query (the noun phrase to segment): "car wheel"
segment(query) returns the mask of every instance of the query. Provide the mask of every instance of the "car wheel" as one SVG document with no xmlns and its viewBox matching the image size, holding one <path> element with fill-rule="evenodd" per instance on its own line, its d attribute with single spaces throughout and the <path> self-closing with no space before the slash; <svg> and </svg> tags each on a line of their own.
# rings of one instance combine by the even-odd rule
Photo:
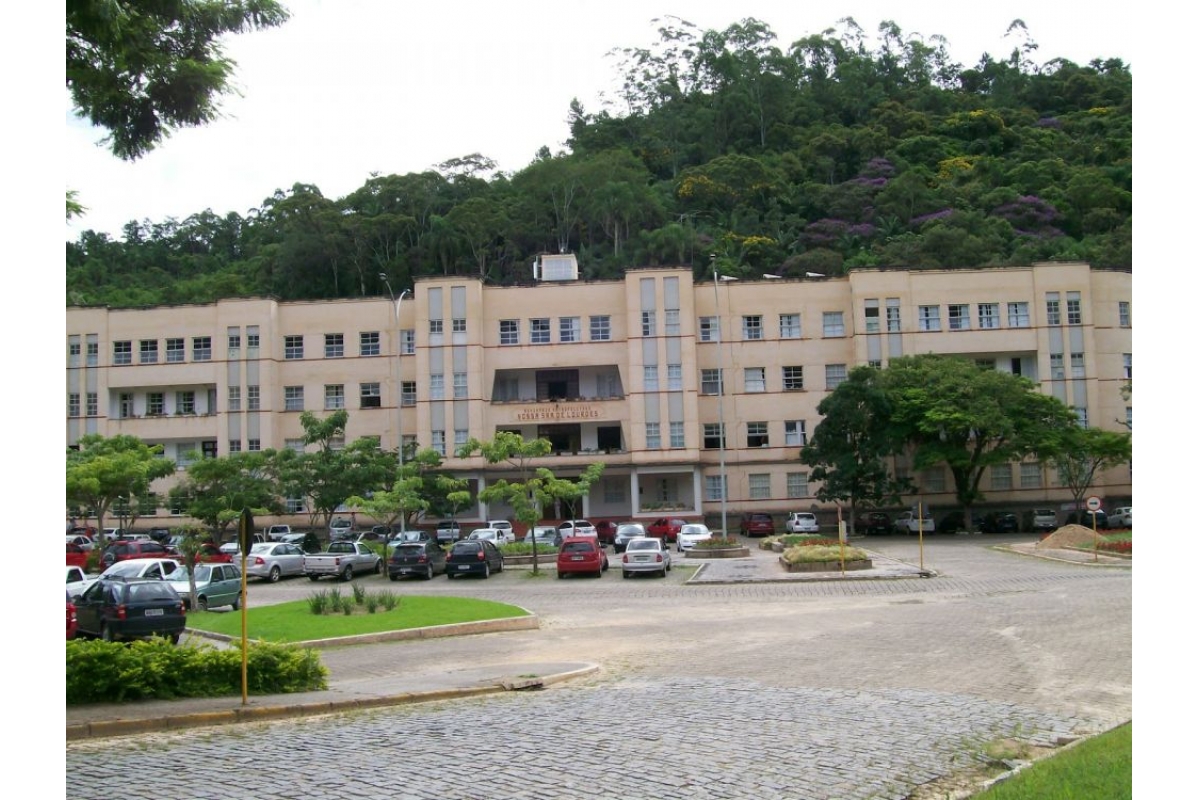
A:
<svg viewBox="0 0 1200 800">
<path fill-rule="evenodd" d="M 483 578 L 486 579 L 490 577 L 491 572 L 490 565 L 484 563 Z"/>
<path fill-rule="evenodd" d="M 318 575 L 313 574 L 309 574 L 308 577 L 311 581 L 315 582 L 319 580 L 320 576 Z"/>
<path fill-rule="evenodd" d="M 622 570 L 622 576 L 625 580 L 626 579 L 630 578 L 630 572 Z"/>
<path fill-rule="evenodd" d="M 348 582 L 352 580 L 354 576 L 353 567 L 348 565 L 341 574 L 341 578 L 344 582 Z"/>
<path fill-rule="evenodd" d="M 389 573 L 389 580 L 393 581 L 397 581 L 399 577 L 398 574 L 394 573 Z"/>
<path fill-rule="evenodd" d="M 381 560 L 375 563 L 374 574 L 381 574 L 383 565 Z"/>
<path fill-rule="evenodd" d="M 269 582 L 274 583 L 278 582 L 281 577 L 281 572 L 280 568 L 276 565 L 271 568 L 269 572 L 268 577 Z"/>
<path fill-rule="evenodd" d="M 180 634 L 172 634 L 168 637 L 173 645 L 178 645 L 180 640 L 181 636 Z"/>
<path fill-rule="evenodd" d="M 205 596 L 201 595 L 198 599 L 197 603 L 199 610 L 204 611 L 208 611 L 208 602 Z"/>
<path fill-rule="evenodd" d="M 431 565 L 426 567 L 425 580 L 432 580 L 434 573 Z"/>
<path fill-rule="evenodd" d="M 233 611 L 238 611 L 240 608 L 240 595 L 239 597 L 235 597 L 231 605 Z"/>
<path fill-rule="evenodd" d="M 104 641 L 110 642 L 115 641 L 115 637 L 112 632 L 109 626 L 102 624 L 100 634 L 100 638 Z"/>
<path fill-rule="evenodd" d="M 565 574 L 560 571 L 558 572 L 557 573 L 557 579 L 561 579 L 565 578 Z"/>
</svg>

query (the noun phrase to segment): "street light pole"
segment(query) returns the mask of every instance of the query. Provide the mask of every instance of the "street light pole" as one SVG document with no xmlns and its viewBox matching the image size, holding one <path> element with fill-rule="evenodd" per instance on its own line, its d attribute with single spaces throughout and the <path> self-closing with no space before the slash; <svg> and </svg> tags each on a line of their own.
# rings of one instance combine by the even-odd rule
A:
<svg viewBox="0 0 1200 800">
<path fill-rule="evenodd" d="M 402 430 L 402 395 L 399 366 L 401 351 L 400 305 L 404 297 L 408 294 L 408 290 L 403 290 L 397 299 L 394 294 L 386 273 L 380 273 L 379 277 L 386 285 L 393 303 L 393 309 L 397 339 L 397 345 L 393 368 L 394 394 L 397 406 L 398 475 L 398 481 L 404 481 L 404 446 Z M 406 515 L 402 499 L 400 519 L 402 536 L 406 531 Z M 385 539 L 384 553 L 386 561 L 387 549 L 387 542 Z M 403 487 L 401 487 L 401 499 L 403 496 Z"/>
<path fill-rule="evenodd" d="M 725 447 L 724 389 L 723 361 L 722 350 L 723 339 L 718 287 L 721 280 L 725 280 L 724 276 L 719 276 L 714 255 L 713 262 L 714 297 L 717 325 L 718 401 L 719 427 L 720 488 L 722 533 L 723 538 L 729 538 L 727 511 L 727 475 L 726 470 Z"/>
</svg>

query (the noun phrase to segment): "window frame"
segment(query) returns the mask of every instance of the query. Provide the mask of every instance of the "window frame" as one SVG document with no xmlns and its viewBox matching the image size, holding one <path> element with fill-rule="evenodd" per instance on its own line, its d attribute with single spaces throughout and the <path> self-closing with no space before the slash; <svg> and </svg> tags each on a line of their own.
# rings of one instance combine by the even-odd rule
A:
<svg viewBox="0 0 1200 800">
<path fill-rule="evenodd" d="M 303 385 L 293 385 L 291 386 L 284 386 L 284 411 L 304 411 L 304 389 Z"/>
<path fill-rule="evenodd" d="M 300 360 L 304 358 L 304 339 L 303 335 L 284 335 L 284 360 Z"/>
<path fill-rule="evenodd" d="M 345 384 L 324 384 L 324 410 L 341 410 L 346 408 L 345 388 Z"/>
</svg>

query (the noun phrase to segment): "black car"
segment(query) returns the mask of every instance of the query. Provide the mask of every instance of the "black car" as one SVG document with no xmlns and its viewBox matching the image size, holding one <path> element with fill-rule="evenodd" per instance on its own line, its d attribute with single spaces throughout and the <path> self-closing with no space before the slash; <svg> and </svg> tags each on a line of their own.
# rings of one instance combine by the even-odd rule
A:
<svg viewBox="0 0 1200 800">
<path fill-rule="evenodd" d="M 953 511 L 942 517 L 936 524 L 936 532 L 952 534 L 962 531 L 973 532 L 982 530 L 983 518 L 975 514 L 970 515 L 972 522 L 970 526 L 965 525 L 965 514 L 961 511 Z"/>
<path fill-rule="evenodd" d="M 169 582 L 160 580 L 101 578 L 86 589 L 76 602 L 77 635 L 95 637 L 110 641 L 147 637 L 156 635 L 168 638 L 177 644 L 186 624 L 185 603 Z"/>
<path fill-rule="evenodd" d="M 991 512 L 984 515 L 979 529 L 984 533 L 1016 533 L 1020 531 L 1019 519 L 1016 514 L 1009 512 Z"/>
<path fill-rule="evenodd" d="M 453 544 L 446 558 L 446 574 L 449 579 L 461 575 L 479 574 L 486 578 L 494 571 L 499 572 L 503 570 L 504 562 L 503 556 L 492 542 L 485 540 L 463 540 Z"/>
<path fill-rule="evenodd" d="M 1076 512 L 1071 512 L 1067 517 L 1065 524 L 1076 524 L 1091 528 L 1093 527 L 1093 513 L 1085 509 L 1077 514 Z M 1110 524 L 1106 513 L 1102 510 L 1095 511 L 1095 522 L 1094 527 L 1099 530 L 1106 530 L 1110 528 Z"/>
<path fill-rule="evenodd" d="M 647 534 L 645 526 L 639 523 L 623 523 L 618 526 L 616 534 L 614 538 L 614 551 L 619 554 L 624 552 L 629 541 L 634 538 L 645 537 Z"/>
<path fill-rule="evenodd" d="M 429 580 L 436 574 L 446 572 L 447 556 L 446 551 L 434 541 L 428 539 L 424 541 L 411 541 L 398 543 L 388 562 L 388 576 L 390 580 L 395 581 L 404 576 L 413 575 Z"/>
<path fill-rule="evenodd" d="M 871 512 L 861 512 L 855 516 L 854 528 L 855 534 L 878 535 L 890 534 L 893 529 L 893 523 L 890 517 L 884 512 L 875 511 Z"/>
</svg>

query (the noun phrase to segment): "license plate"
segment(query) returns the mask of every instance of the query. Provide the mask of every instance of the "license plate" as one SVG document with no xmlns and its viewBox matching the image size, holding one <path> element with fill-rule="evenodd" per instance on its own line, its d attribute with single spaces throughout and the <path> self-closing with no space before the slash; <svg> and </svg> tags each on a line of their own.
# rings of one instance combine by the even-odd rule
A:
<svg viewBox="0 0 1200 800">
<path fill-rule="evenodd" d="M 638 562 L 644 562 L 649 561 L 649 558 L 644 556 L 635 556 L 635 561 Z"/>
<path fill-rule="evenodd" d="M 585 557 L 581 556 L 572 556 L 570 560 L 573 561 L 583 561 Z"/>
<path fill-rule="evenodd" d="M 460 570 L 468 570 L 470 567 L 470 565 L 464 565 L 459 565 L 458 568 Z"/>
<path fill-rule="evenodd" d="M 162 616 L 164 613 L 163 609 L 155 608 L 150 609 L 146 609 L 144 615 L 147 616 Z"/>
</svg>

